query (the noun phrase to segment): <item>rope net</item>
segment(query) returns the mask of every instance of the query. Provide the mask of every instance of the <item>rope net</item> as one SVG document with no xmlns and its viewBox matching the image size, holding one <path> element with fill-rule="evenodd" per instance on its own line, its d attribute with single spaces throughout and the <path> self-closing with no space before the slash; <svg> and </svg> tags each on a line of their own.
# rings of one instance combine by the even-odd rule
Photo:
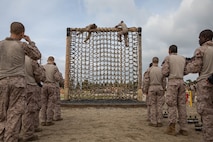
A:
<svg viewBox="0 0 213 142">
<path fill-rule="evenodd" d="M 129 46 L 125 47 L 124 36 L 121 42 L 118 41 L 117 33 L 118 31 L 113 28 L 109 29 L 104 28 L 100 28 L 95 31 L 91 32 L 90 39 L 84 42 L 88 35 L 88 32 L 81 29 L 71 29 L 70 27 L 69 32 L 70 37 L 69 70 L 69 99 L 73 100 L 108 99 L 137 99 L 138 81 L 138 50 L 139 46 L 138 39 L 138 32 L 137 28 L 133 28 L 133 30 L 129 30 L 128 34 L 128 38 Z"/>
</svg>

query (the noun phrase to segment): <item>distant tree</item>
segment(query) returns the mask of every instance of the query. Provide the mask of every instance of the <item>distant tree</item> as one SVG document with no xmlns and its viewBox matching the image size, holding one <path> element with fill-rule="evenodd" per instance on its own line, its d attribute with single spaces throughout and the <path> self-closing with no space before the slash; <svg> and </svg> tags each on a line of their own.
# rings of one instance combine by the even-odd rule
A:
<svg viewBox="0 0 213 142">
<path fill-rule="evenodd" d="M 191 83 L 192 82 L 191 79 L 189 79 L 185 81 L 187 82 L 185 83 Z"/>
<path fill-rule="evenodd" d="M 192 81 L 193 80 L 189 79 L 185 81 L 185 84 L 189 86 L 191 84 L 196 84 L 198 82 L 196 80 Z"/>
<path fill-rule="evenodd" d="M 185 81 L 185 84 L 188 85 L 192 83 L 191 79 L 189 79 Z"/>
</svg>

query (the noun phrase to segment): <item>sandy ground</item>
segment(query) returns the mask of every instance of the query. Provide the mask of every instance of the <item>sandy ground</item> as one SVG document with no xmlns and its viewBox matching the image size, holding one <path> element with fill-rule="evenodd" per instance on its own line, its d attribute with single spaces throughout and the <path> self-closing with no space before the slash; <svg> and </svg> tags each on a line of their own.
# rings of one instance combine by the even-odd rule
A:
<svg viewBox="0 0 213 142">
<path fill-rule="evenodd" d="M 146 107 L 133 107 L 127 108 L 105 107 L 90 107 L 82 108 L 62 107 L 62 113 L 64 120 L 55 122 L 55 125 L 49 126 L 42 126 L 43 131 L 38 133 L 39 137 L 39 142 L 143 142 L 200 142 L 202 138 L 202 133 L 199 131 L 195 131 L 194 124 L 188 124 L 189 132 L 189 136 L 184 136 L 180 135 L 176 136 L 172 136 L 164 134 L 168 122 L 168 118 L 164 118 L 163 121 L 164 127 L 152 127 L 148 126 L 148 123 L 146 113 Z M 197 115 L 194 107 L 187 107 L 188 115 Z"/>
</svg>

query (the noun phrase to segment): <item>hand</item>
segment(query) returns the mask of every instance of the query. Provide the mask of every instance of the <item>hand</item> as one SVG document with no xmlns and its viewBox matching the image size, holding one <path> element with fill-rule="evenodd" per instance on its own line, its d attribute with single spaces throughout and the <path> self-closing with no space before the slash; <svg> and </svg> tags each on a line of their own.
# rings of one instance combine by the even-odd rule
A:
<svg viewBox="0 0 213 142">
<path fill-rule="evenodd" d="M 31 42 L 31 40 L 29 36 L 25 35 L 24 34 L 23 40 L 24 38 L 27 42 Z"/>
<path fill-rule="evenodd" d="M 213 84 L 213 74 L 210 74 L 212 75 L 208 77 L 207 80 L 210 84 Z"/>
</svg>

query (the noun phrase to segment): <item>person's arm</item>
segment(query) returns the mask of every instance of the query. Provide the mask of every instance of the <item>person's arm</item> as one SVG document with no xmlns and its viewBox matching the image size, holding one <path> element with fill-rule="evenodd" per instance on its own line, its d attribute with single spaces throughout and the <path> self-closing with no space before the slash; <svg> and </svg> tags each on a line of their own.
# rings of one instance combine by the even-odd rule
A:
<svg viewBox="0 0 213 142">
<path fill-rule="evenodd" d="M 22 48 L 23 47 L 25 54 L 27 55 L 34 60 L 39 60 L 41 58 L 41 54 L 37 47 L 36 48 L 35 42 L 31 41 L 30 37 L 26 35 L 25 34 L 24 39 L 29 43 L 23 42 Z"/>
<path fill-rule="evenodd" d="M 163 76 L 168 77 L 170 72 L 169 67 L 169 56 L 168 56 L 164 59 L 164 63 L 162 65 L 162 72 Z"/>
<path fill-rule="evenodd" d="M 119 24 L 114 27 L 117 28 L 121 26 L 121 23 L 119 23 Z"/>
<path fill-rule="evenodd" d="M 45 74 L 45 70 L 37 61 L 33 60 L 32 59 L 32 64 L 34 77 L 38 85 L 41 87 L 41 82 L 44 82 L 46 78 Z"/>
<path fill-rule="evenodd" d="M 207 81 L 212 84 L 213 84 L 213 74 L 210 74 L 212 75 L 208 77 Z"/>
<path fill-rule="evenodd" d="M 195 50 L 195 52 L 194 56 L 191 60 L 191 61 L 187 63 L 185 70 L 185 72 L 186 74 L 191 73 L 199 73 L 201 70 L 202 66 L 203 62 L 202 64 L 202 59 L 203 55 L 199 48 Z"/>
<path fill-rule="evenodd" d="M 58 73 L 60 73 L 60 77 L 59 86 L 63 88 L 64 88 L 64 80 L 61 72 Z"/>
<path fill-rule="evenodd" d="M 143 86 L 143 90 L 145 94 L 148 94 L 148 91 L 150 83 L 150 75 L 149 77 L 150 68 L 144 73 Z"/>
<path fill-rule="evenodd" d="M 61 74 L 58 69 L 59 68 L 55 67 L 54 72 L 54 78 L 56 82 L 60 82 L 61 78 Z"/>
<path fill-rule="evenodd" d="M 165 92 L 166 88 L 166 78 L 167 77 L 163 76 L 162 81 L 162 86 Z"/>
</svg>

